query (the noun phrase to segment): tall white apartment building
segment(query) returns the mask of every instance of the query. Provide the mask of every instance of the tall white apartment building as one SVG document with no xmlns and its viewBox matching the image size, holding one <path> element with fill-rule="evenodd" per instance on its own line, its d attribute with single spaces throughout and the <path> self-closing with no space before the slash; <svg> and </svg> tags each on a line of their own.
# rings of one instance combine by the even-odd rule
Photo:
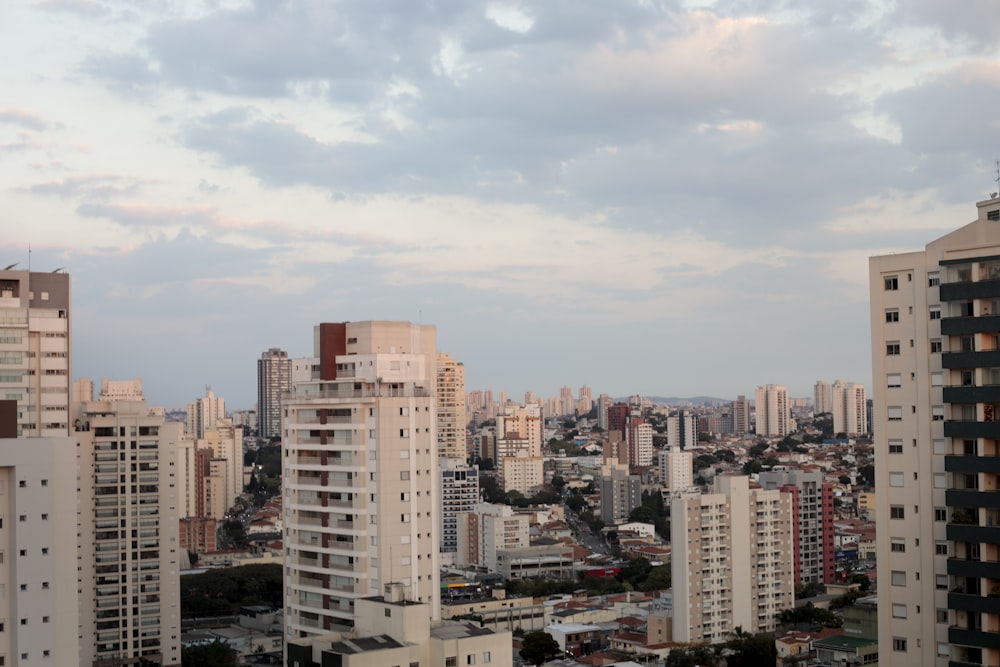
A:
<svg viewBox="0 0 1000 667">
<path fill-rule="evenodd" d="M 503 414 L 497 415 L 497 429 L 498 439 L 502 437 L 526 441 L 527 456 L 540 456 L 543 436 L 542 431 L 543 424 L 541 407 L 536 404 L 530 404 L 521 407 L 509 406 L 505 408 Z M 511 437 L 516 434 L 516 438 Z"/>
<path fill-rule="evenodd" d="M 749 403 L 744 395 L 739 395 L 732 404 L 733 432 L 737 434 L 751 433 L 751 421 L 750 417 L 751 413 Z"/>
<path fill-rule="evenodd" d="M 603 466 L 599 484 L 600 494 L 600 516 L 605 525 L 616 525 L 628 521 L 630 512 L 641 505 L 641 476 L 629 474 L 628 466 L 617 464 L 607 464 Z"/>
<path fill-rule="evenodd" d="M 218 421 L 226 419 L 225 399 L 215 395 L 211 388 L 206 387 L 206 395 L 188 404 L 186 419 L 186 432 L 197 438 L 203 438 L 206 430 L 214 428 Z"/>
<path fill-rule="evenodd" d="M 223 516 L 243 492 L 243 428 L 234 427 L 228 419 L 221 419 L 212 427 L 205 430 L 202 438 L 197 443 L 198 447 L 212 450 L 214 462 L 223 480 L 223 485 L 220 502 L 223 508 Z"/>
<path fill-rule="evenodd" d="M 676 451 L 692 448 L 698 443 L 698 423 L 697 416 L 685 410 L 681 410 L 674 414 L 667 417 L 667 445 Z M 650 446 L 652 443 L 652 434 L 650 434 Z"/>
<path fill-rule="evenodd" d="M 436 392 L 438 423 L 437 436 L 437 447 L 439 456 L 465 460 L 467 456 L 466 446 L 465 377 L 464 364 L 453 359 L 446 353 L 439 353 L 436 362 Z"/>
<path fill-rule="evenodd" d="M 813 402 L 815 414 L 831 413 L 833 410 L 833 395 L 831 391 L 831 386 L 829 382 L 822 380 L 818 380 L 814 386 L 814 398 Z"/>
<path fill-rule="evenodd" d="M 283 404 L 283 471 L 285 543 L 285 634 L 288 641 L 354 625 L 354 602 L 361 597 L 380 595 L 388 582 L 401 583 L 415 602 L 427 602 L 433 619 L 440 619 L 440 483 L 436 433 L 435 374 L 437 356 L 435 328 L 403 322 L 370 321 L 320 324 L 314 331 L 315 355 L 320 363 L 314 380 L 295 386 Z"/>
<path fill-rule="evenodd" d="M 73 404 L 73 422 L 76 426 L 79 496 L 79 665 L 138 664 L 143 661 L 166 665 L 180 665 L 180 627 L 177 489 L 175 485 L 176 450 L 183 434 L 183 423 L 165 422 L 162 409 L 150 408 L 143 399 L 140 381 L 104 382 L 98 399 Z"/>
<path fill-rule="evenodd" d="M 773 437 L 786 437 L 791 431 L 791 419 L 787 388 L 780 385 L 770 384 L 756 387 L 755 405 L 756 423 L 756 434 Z"/>
<path fill-rule="evenodd" d="M 728 640 L 738 626 L 750 634 L 771 631 L 776 627 L 775 615 L 794 606 L 792 508 L 791 495 L 774 490 L 749 489 L 749 478 L 742 476 L 721 476 L 716 478 L 713 493 L 684 492 L 674 495 L 671 504 L 671 523 L 673 599 L 673 640 L 679 642 L 699 642 L 720 643 Z"/>
<path fill-rule="evenodd" d="M 633 409 L 630 414 L 625 432 L 629 466 L 633 469 L 640 467 L 647 467 L 652 464 L 653 456 L 653 436 L 654 430 L 651 424 L 641 417 L 641 412 L 637 409 Z"/>
<path fill-rule="evenodd" d="M 867 394 L 865 386 L 861 384 L 838 381 L 833 384 L 833 430 L 835 434 L 843 433 L 851 436 L 867 434 L 868 429 L 868 417 Z"/>
<path fill-rule="evenodd" d="M 1000 505 L 1000 350 L 1000 198 L 977 202 L 978 219 L 927 244 L 922 251 L 874 257 L 870 261 L 870 277 L 876 488 L 877 554 L 880 578 L 878 614 L 880 665 L 1000 665 L 1000 597 Z"/>
<path fill-rule="evenodd" d="M 495 574 L 499 569 L 498 552 L 529 547 L 529 516 L 522 514 L 515 514 L 512 507 L 501 504 L 478 503 L 474 511 L 458 516 L 458 540 L 457 565 L 464 567 L 481 567 Z"/>
<path fill-rule="evenodd" d="M 666 491 L 675 492 L 694 487 L 693 466 L 693 453 L 689 451 L 683 451 L 667 448 L 660 452 L 659 464 L 661 484 Z"/>
<path fill-rule="evenodd" d="M 13 437 L 17 430 L 16 408 L 0 418 L 4 423 L 0 429 L 11 437 L 0 436 L 0 593 L 0 621 L 6 625 L 0 635 L 0 661 L 9 665 L 76 665 L 78 660 L 78 641 L 76 489 L 75 443 L 69 436 L 20 438 Z"/>
<path fill-rule="evenodd" d="M 799 560 L 795 563 L 795 583 L 835 583 L 834 512 L 834 493 L 832 485 L 825 483 L 823 471 L 783 470 L 765 471 L 758 474 L 758 480 L 762 488 L 782 490 L 791 493 L 793 498 L 794 526 L 793 534 L 797 539 L 796 549 Z"/>
<path fill-rule="evenodd" d="M 4 269 L 0 274 L 0 387 L 5 398 L 17 401 L 18 435 L 26 437 L 57 437 L 69 435 L 70 430 L 70 287 L 70 276 L 62 272 L 44 273 Z"/>
<path fill-rule="evenodd" d="M 472 511 L 480 501 L 479 471 L 477 466 L 467 465 L 463 459 L 440 458 L 441 487 L 441 543 L 440 547 L 442 554 L 454 554 L 457 550 L 458 544 L 457 531 L 458 515 Z"/>
<path fill-rule="evenodd" d="M 258 399 L 257 409 L 258 423 L 258 436 L 267 439 L 281 435 L 281 420 L 282 416 L 281 403 L 282 395 L 290 390 L 292 383 L 292 368 L 288 353 L 278 348 L 271 348 L 262 354 L 257 363 L 257 377 Z"/>
</svg>

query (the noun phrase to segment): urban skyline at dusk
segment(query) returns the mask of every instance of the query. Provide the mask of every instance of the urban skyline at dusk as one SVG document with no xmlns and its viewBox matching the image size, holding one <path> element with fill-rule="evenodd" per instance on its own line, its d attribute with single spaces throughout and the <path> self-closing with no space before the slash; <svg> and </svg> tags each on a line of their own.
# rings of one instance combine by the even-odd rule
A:
<svg viewBox="0 0 1000 667">
<path fill-rule="evenodd" d="M 997 191 L 995 157 L 1000 130 L 989 115 L 1000 81 L 997 46 L 976 2 L 939 10 L 939 3 L 797 5 L 794 11 L 763 3 L 581 4 L 466 3 L 378 7 L 363 3 L 167 3 L 151 8 L 100 0 L 51 0 L 6 6 L 0 51 L 6 60 L 0 109 L 0 174 L 5 184 L 0 263 L 43 272 L 63 267 L 74 279 L 73 377 L 142 378 L 151 404 L 180 408 L 210 385 L 233 408 L 249 408 L 255 399 L 255 359 L 272 346 L 307 357 L 317 321 L 384 319 L 436 324 L 439 347 L 467 366 L 467 386 L 553 396 L 563 384 L 615 395 L 749 396 L 758 384 L 781 383 L 796 397 L 808 397 L 816 379 L 871 383 L 866 258 L 911 249 L 970 220 L 968 204 Z"/>
</svg>

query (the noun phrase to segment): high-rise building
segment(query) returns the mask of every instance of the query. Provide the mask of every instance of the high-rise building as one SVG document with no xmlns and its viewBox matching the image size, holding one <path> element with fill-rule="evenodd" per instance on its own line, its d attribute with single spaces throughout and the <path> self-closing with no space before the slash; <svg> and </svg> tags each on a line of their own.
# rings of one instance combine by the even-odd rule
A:
<svg viewBox="0 0 1000 667">
<path fill-rule="evenodd" d="M 479 503 L 469 513 L 464 513 L 458 517 L 457 532 L 458 539 L 457 564 L 463 567 L 478 567 L 494 573 L 498 571 L 498 552 L 523 548 L 529 546 L 529 516 L 522 514 L 516 514 L 511 506 L 500 504 Z"/>
<path fill-rule="evenodd" d="M 144 400 L 140 381 L 103 381 L 98 400 L 85 400 L 72 406 L 78 457 L 79 511 L 79 665 L 154 663 L 173 666 L 181 663 L 177 491 L 175 484 L 175 453 L 183 434 L 183 423 L 165 422 L 162 408 L 150 408 Z"/>
<path fill-rule="evenodd" d="M 674 492 L 685 490 L 694 486 L 693 467 L 693 453 L 689 451 L 683 451 L 668 447 L 660 452 L 659 459 L 660 481 L 665 491 Z"/>
<path fill-rule="evenodd" d="M 0 400 L 0 519 L 0 607 L 0 617 L 7 626 L 0 633 L 0 655 L 19 665 L 76 665 L 78 660 L 78 641 L 76 487 L 75 442 L 67 435 L 56 437 L 16 437 L 19 426 L 17 404 L 15 400 Z"/>
<path fill-rule="evenodd" d="M 732 407 L 733 433 L 738 434 L 743 434 L 750 433 L 750 413 L 751 413 L 748 401 L 744 395 L 739 395 L 736 400 L 732 402 Z"/>
<path fill-rule="evenodd" d="M 71 367 L 70 324 L 70 276 L 58 270 L 51 273 L 9 270 L 0 270 L 0 381 L 6 398 L 17 401 L 18 437 L 56 437 L 70 435 L 70 371 Z"/>
<path fill-rule="evenodd" d="M 653 427 L 641 415 L 640 409 L 632 409 L 626 428 L 626 445 L 628 453 L 628 465 L 633 469 L 651 466 L 653 458 Z"/>
<path fill-rule="evenodd" d="M 830 413 L 833 409 L 833 397 L 831 392 L 831 388 L 829 383 L 823 380 L 818 380 L 814 386 L 814 397 L 813 402 L 814 410 L 814 414 Z"/>
<path fill-rule="evenodd" d="M 791 418 L 788 397 L 787 388 L 780 385 L 769 384 L 764 386 L 757 386 L 756 391 L 755 411 L 756 417 L 756 434 L 774 437 L 786 437 L 791 431 Z"/>
<path fill-rule="evenodd" d="M 368 321 L 320 324 L 315 330 L 314 343 L 318 362 L 315 380 L 294 386 L 283 405 L 283 469 L 285 540 L 285 634 L 288 641 L 354 625 L 354 601 L 381 593 L 388 582 L 403 584 L 413 602 L 426 602 L 433 619 L 440 619 L 440 482 L 436 431 L 437 423 L 434 393 L 437 354 L 435 328 L 403 322 Z"/>
<path fill-rule="evenodd" d="M 225 400 L 221 397 L 216 396 L 210 387 L 206 387 L 206 395 L 188 404 L 186 422 L 186 432 L 197 438 L 203 438 L 206 430 L 213 428 L 220 419 L 226 419 Z"/>
<path fill-rule="evenodd" d="M 677 451 L 694 447 L 697 443 L 698 437 L 697 416 L 686 410 L 680 410 L 675 414 L 667 417 L 667 445 Z"/>
<path fill-rule="evenodd" d="M 793 526 L 795 558 L 795 582 L 831 584 L 835 582 L 834 490 L 832 485 L 824 483 L 824 473 L 799 470 L 767 471 L 759 473 L 758 480 L 762 488 L 770 490 L 775 489 L 791 493 L 793 501 Z"/>
<path fill-rule="evenodd" d="M 866 387 L 861 384 L 838 381 L 833 384 L 833 406 L 832 410 L 833 418 L 833 430 L 835 434 L 843 433 L 849 436 L 862 435 L 868 433 L 868 412 Z"/>
<path fill-rule="evenodd" d="M 608 410 L 613 404 L 613 400 L 608 394 L 601 394 L 597 400 L 597 424 L 599 428 L 605 431 L 609 431 Z"/>
<path fill-rule="evenodd" d="M 281 397 L 291 389 L 292 371 L 291 362 L 286 351 L 276 348 L 271 348 L 263 353 L 257 364 L 258 403 L 257 407 L 258 423 L 258 437 L 269 439 L 281 436 Z"/>
<path fill-rule="evenodd" d="M 465 372 L 463 363 L 453 360 L 448 353 L 439 353 L 436 363 L 436 393 L 438 425 L 437 430 L 437 451 L 439 456 L 465 460 L 466 456 Z"/>
<path fill-rule="evenodd" d="M 626 522 L 633 510 L 641 505 L 641 476 L 629 474 L 627 467 L 616 464 L 602 466 L 602 474 L 600 480 L 600 497 L 601 519 L 605 524 L 610 526 Z"/>
<path fill-rule="evenodd" d="M 679 642 L 700 642 L 719 643 L 729 640 L 737 627 L 750 634 L 772 631 L 776 625 L 776 615 L 794 606 L 792 518 L 790 495 L 774 490 L 751 489 L 746 476 L 720 476 L 715 479 L 713 493 L 685 492 L 674 495 L 671 504 L 671 526 L 673 598 L 673 640 Z"/>
<path fill-rule="evenodd" d="M 870 258 L 870 291 L 876 486 L 877 555 L 880 579 L 878 613 L 880 665 L 1000 665 L 996 630 L 1000 627 L 1000 604 L 994 596 L 1000 593 L 1000 502 L 996 498 L 1000 484 L 1000 414 L 1000 360 L 997 343 L 1000 334 L 1000 197 L 978 202 L 978 219 L 927 244 L 923 250 Z"/>
<path fill-rule="evenodd" d="M 472 511 L 480 501 L 479 467 L 467 465 L 463 459 L 440 458 L 441 488 L 441 538 L 440 551 L 445 554 L 457 552 L 457 518 L 460 514 Z"/>
</svg>

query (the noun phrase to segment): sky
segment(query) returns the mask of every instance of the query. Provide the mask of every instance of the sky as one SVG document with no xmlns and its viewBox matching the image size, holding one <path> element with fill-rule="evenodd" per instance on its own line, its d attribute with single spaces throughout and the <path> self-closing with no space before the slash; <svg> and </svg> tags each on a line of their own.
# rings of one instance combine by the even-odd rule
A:
<svg viewBox="0 0 1000 667">
<path fill-rule="evenodd" d="M 313 326 L 322 321 L 405 320 L 437 325 L 438 348 L 466 364 L 467 387 L 555 395 L 561 386 L 591 385 L 595 393 L 734 397 L 767 383 L 785 384 L 793 396 L 810 396 L 816 379 L 871 382 L 867 257 L 914 249 L 976 218 L 975 203 L 998 189 L 1000 69 L 996 1 L 736 0 L 693 2 L 550 0 L 545 2 L 264 0 L 4 0 L 0 12 L 0 264 L 72 274 L 73 377 L 141 379 L 150 403 L 180 408 L 210 387 L 233 409 L 251 408 L 256 398 L 256 359 L 271 346 L 309 357 Z"/>
</svg>

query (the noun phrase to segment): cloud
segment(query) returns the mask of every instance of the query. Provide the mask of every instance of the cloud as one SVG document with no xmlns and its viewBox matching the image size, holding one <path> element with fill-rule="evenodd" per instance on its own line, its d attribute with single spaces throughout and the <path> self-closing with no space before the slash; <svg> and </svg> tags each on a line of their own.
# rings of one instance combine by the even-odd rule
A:
<svg viewBox="0 0 1000 667">
<path fill-rule="evenodd" d="M 20 126 L 29 130 L 41 131 L 53 126 L 50 122 L 44 119 L 42 115 L 24 108 L 12 107 L 4 107 L 0 109 L 0 123 L 6 123 Z"/>
<path fill-rule="evenodd" d="M 97 18 L 107 16 L 110 12 L 109 8 L 100 2 L 92 0 L 32 0 L 32 6 L 45 11 L 69 13 L 91 18 Z"/>
<path fill-rule="evenodd" d="M 137 193 L 141 184 L 140 180 L 133 178 L 104 174 L 93 174 L 89 175 L 54 179 L 21 188 L 24 191 L 39 195 L 63 198 L 89 198 L 104 199 L 117 196 Z"/>
</svg>

